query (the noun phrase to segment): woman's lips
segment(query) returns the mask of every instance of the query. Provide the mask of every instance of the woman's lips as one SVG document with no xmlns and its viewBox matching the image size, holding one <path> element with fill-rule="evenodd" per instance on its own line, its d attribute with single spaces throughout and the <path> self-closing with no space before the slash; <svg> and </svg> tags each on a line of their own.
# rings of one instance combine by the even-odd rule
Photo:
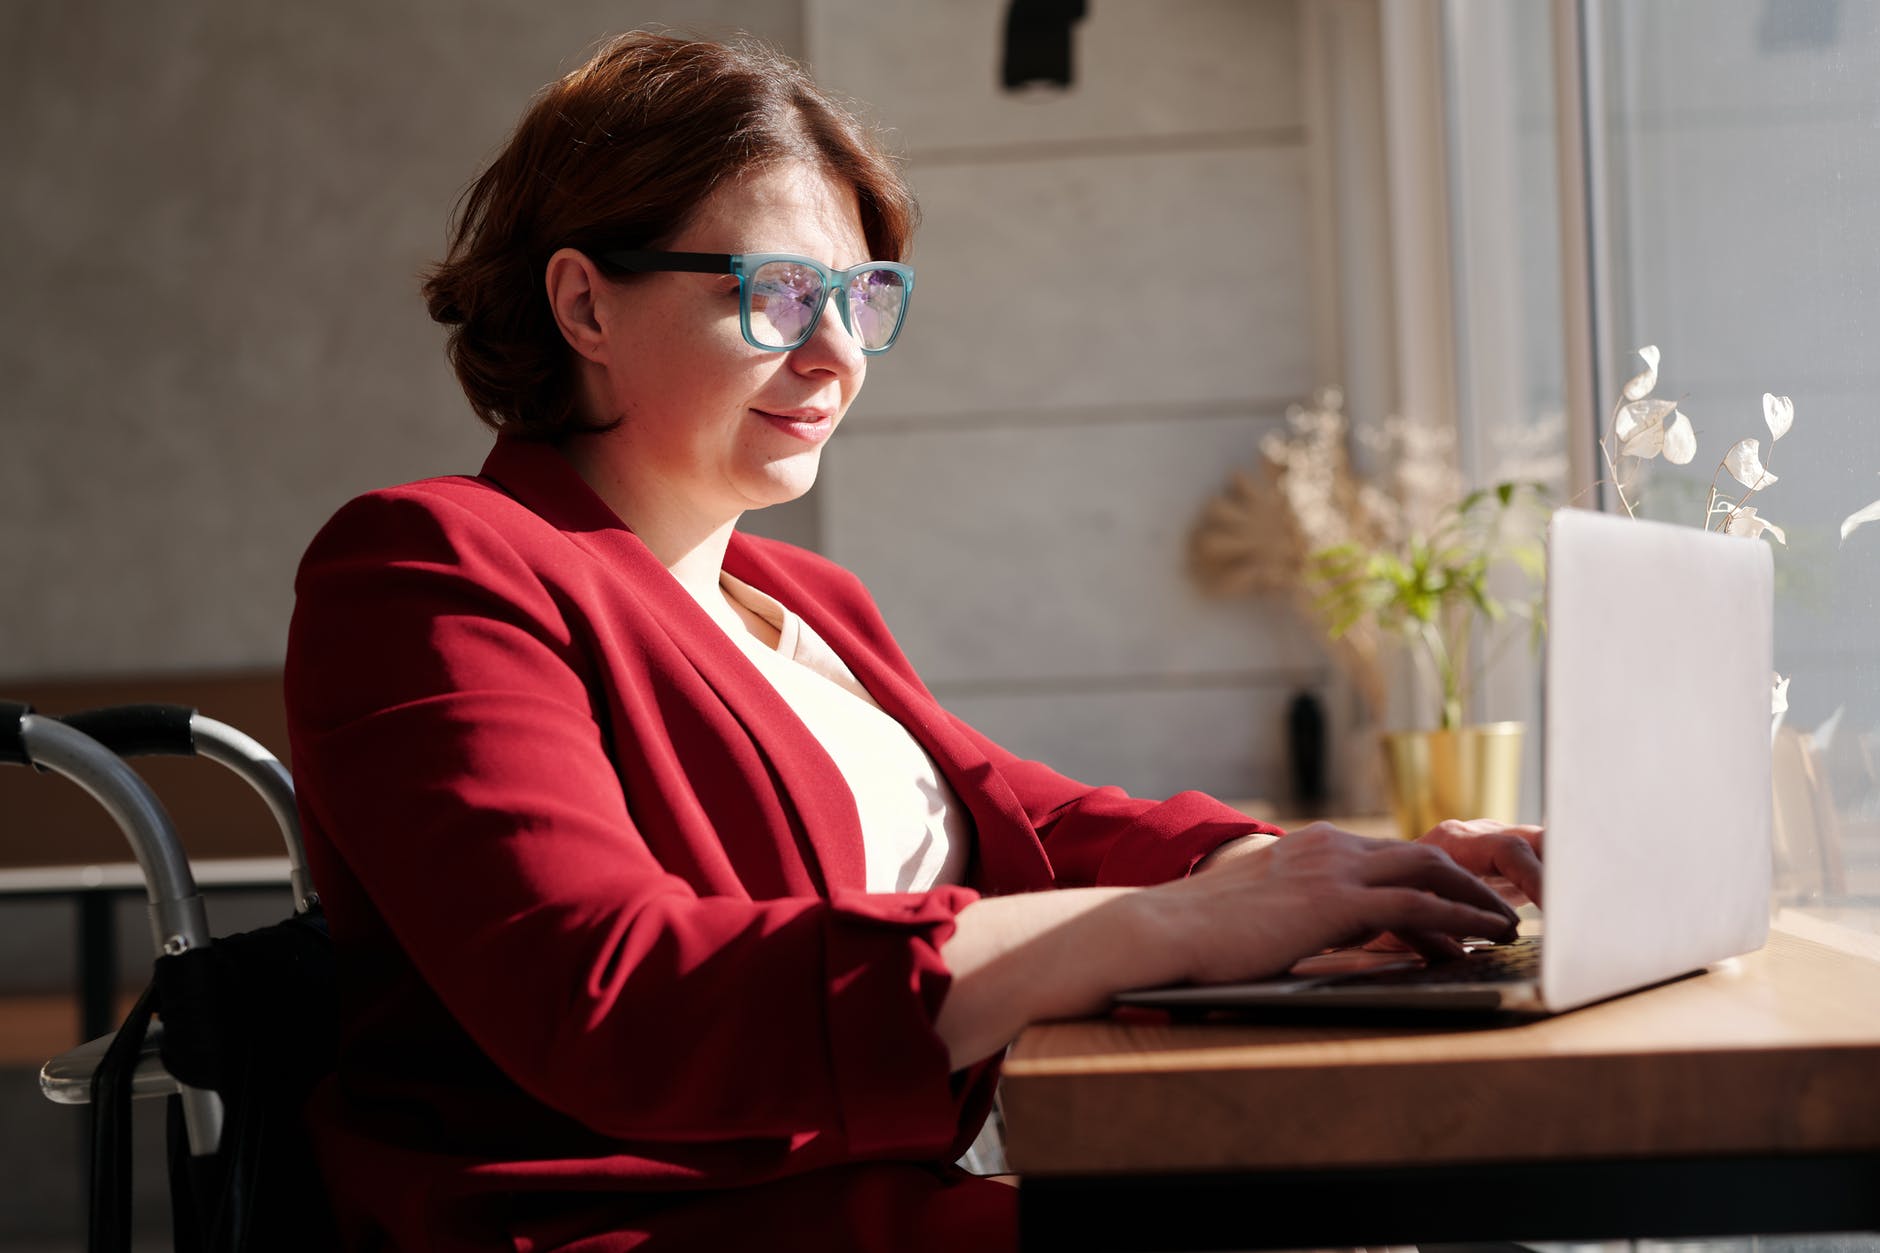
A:
<svg viewBox="0 0 1880 1253">
<path fill-rule="evenodd" d="M 753 411 L 773 425 L 796 438 L 812 444 L 819 444 L 827 440 L 833 432 L 835 425 L 833 415 L 826 411 L 805 409 L 774 412 L 754 408 Z"/>
</svg>

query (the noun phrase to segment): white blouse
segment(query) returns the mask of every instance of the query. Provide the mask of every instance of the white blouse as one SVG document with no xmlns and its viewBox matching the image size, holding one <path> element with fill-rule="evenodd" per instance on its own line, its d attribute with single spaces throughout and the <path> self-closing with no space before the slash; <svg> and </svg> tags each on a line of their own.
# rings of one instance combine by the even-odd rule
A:
<svg viewBox="0 0 1880 1253">
<path fill-rule="evenodd" d="M 773 650 L 742 628 L 729 634 L 791 707 L 841 771 L 853 795 L 864 837 L 867 891 L 873 892 L 915 892 L 963 881 L 973 836 L 970 818 L 928 754 L 903 726 L 883 711 L 837 655 L 809 625 L 775 599 L 724 573 L 720 584 L 732 599 L 779 630 L 780 640 Z"/>
</svg>

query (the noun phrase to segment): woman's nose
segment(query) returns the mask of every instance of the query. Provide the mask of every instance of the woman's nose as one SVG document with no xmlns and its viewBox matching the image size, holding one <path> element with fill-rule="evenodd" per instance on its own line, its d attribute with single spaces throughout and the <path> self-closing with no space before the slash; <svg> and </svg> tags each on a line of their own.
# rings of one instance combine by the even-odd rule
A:
<svg viewBox="0 0 1880 1253">
<path fill-rule="evenodd" d="M 825 298 L 826 302 L 817 325 L 809 339 L 791 353 L 792 365 L 802 373 L 827 372 L 845 375 L 852 374 L 859 376 L 865 367 L 866 359 L 858 340 L 849 328 L 841 292 L 832 291 Z"/>
</svg>

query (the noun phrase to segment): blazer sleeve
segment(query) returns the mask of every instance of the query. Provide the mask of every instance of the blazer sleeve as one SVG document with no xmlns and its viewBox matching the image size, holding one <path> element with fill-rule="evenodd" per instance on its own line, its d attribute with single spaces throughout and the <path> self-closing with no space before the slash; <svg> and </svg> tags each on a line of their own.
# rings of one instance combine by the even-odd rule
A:
<svg viewBox="0 0 1880 1253">
<path fill-rule="evenodd" d="M 1114 786 L 1090 786 L 1062 775 L 1045 765 L 1010 752 L 955 718 L 955 723 L 974 739 L 1018 798 L 1043 845 L 1058 886 L 1146 886 L 1187 876 L 1204 857 L 1227 841 L 1251 833 L 1284 834 L 1281 828 L 1259 821 L 1204 793 L 1186 790 L 1161 801 L 1137 798 Z"/>
<path fill-rule="evenodd" d="M 301 566 L 285 681 L 302 810 L 346 865 L 417 971 L 477 1045 L 527 1093 L 602 1133 L 625 1139 L 844 1136 L 851 1153 L 939 1153 L 956 1138 L 966 1084 L 951 1083 L 945 1049 L 931 1026 L 951 978 L 938 952 L 972 891 L 771 900 L 704 898 L 659 865 L 633 822 L 603 735 L 594 659 L 579 644 L 560 598 L 486 519 L 454 502 L 384 492 L 352 502 L 317 537 Z"/>
<path fill-rule="evenodd" d="M 1230 839 L 1251 833 L 1284 834 L 1281 828 L 1254 819 L 1199 791 L 1184 791 L 1161 801 L 1133 797 L 1119 787 L 1086 785 L 1004 748 L 948 712 L 948 722 L 982 753 L 1016 798 L 1050 860 L 1055 886 L 1146 886 L 1184 877 L 1209 853 Z M 857 576 L 817 556 L 801 553 L 805 573 L 819 582 L 818 594 L 840 612 L 846 625 L 872 652 L 938 706 L 895 639 L 874 600 Z"/>
</svg>

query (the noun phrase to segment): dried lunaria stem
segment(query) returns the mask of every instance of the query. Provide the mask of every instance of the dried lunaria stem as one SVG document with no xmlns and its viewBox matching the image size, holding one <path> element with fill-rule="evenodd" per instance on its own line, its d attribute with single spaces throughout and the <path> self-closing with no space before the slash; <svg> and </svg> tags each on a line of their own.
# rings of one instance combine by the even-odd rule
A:
<svg viewBox="0 0 1880 1253">
<path fill-rule="evenodd" d="M 1629 516 L 1636 516 L 1636 501 L 1628 496 L 1617 466 L 1627 456 L 1642 462 L 1661 456 L 1671 464 L 1686 465 L 1696 457 L 1696 440 L 1689 418 L 1678 409 L 1677 402 L 1654 398 L 1662 356 L 1656 346 L 1649 345 L 1636 350 L 1647 368 L 1627 382 L 1612 413 L 1608 435 L 1617 451 L 1603 437 L 1599 443 L 1620 502 Z M 1703 527 L 1752 538 L 1766 534 L 1778 542 L 1786 543 L 1786 533 L 1747 503 L 1753 495 L 1779 481 L 1764 462 L 1760 440 L 1746 437 L 1730 447 L 1718 464 L 1708 489 Z M 1764 419 L 1771 436 L 1770 453 L 1794 423 L 1794 403 L 1789 397 L 1763 394 Z M 1743 489 L 1740 495 L 1721 491 L 1718 485 L 1726 471 Z"/>
<path fill-rule="evenodd" d="M 1673 403 L 1649 399 L 1656 385 L 1660 354 L 1654 345 L 1637 350 L 1648 368 L 1625 385 L 1619 405 L 1615 406 L 1612 433 L 1620 455 L 1647 460 L 1662 453 L 1672 464 L 1686 464 L 1695 457 L 1696 445 L 1688 422 Z M 1751 539 L 1765 535 L 1786 546 L 1786 531 L 1765 517 L 1749 501 L 1757 493 L 1779 481 L 1769 469 L 1759 438 L 1741 438 L 1733 444 L 1719 461 L 1709 485 L 1702 526 Z M 1793 426 L 1795 407 L 1791 398 L 1767 393 L 1762 396 L 1763 416 L 1770 435 L 1769 459 L 1773 459 L 1774 446 Z M 1856 528 L 1880 518 L 1880 500 L 1844 518 L 1839 531 L 1843 543 Z M 1772 699 L 1772 735 L 1787 709 L 1789 678 L 1773 674 Z M 1622 506 L 1632 515 L 1635 508 L 1620 482 L 1615 458 L 1603 439 L 1600 444 Z M 1743 490 L 1722 488 L 1725 473 Z"/>
<path fill-rule="evenodd" d="M 1694 457 L 1696 449 L 1694 431 L 1688 417 L 1678 410 L 1676 402 L 1651 397 L 1657 385 L 1660 353 L 1656 345 L 1639 348 L 1638 355 L 1646 362 L 1646 369 L 1626 382 L 1610 416 L 1608 436 L 1599 441 L 1617 497 L 1629 516 L 1637 517 L 1634 504 L 1627 496 L 1617 465 L 1618 458 L 1629 456 L 1644 460 L 1663 455 L 1671 464 L 1686 464 Z M 1617 456 L 1607 445 L 1607 437 L 1618 447 Z"/>
</svg>

